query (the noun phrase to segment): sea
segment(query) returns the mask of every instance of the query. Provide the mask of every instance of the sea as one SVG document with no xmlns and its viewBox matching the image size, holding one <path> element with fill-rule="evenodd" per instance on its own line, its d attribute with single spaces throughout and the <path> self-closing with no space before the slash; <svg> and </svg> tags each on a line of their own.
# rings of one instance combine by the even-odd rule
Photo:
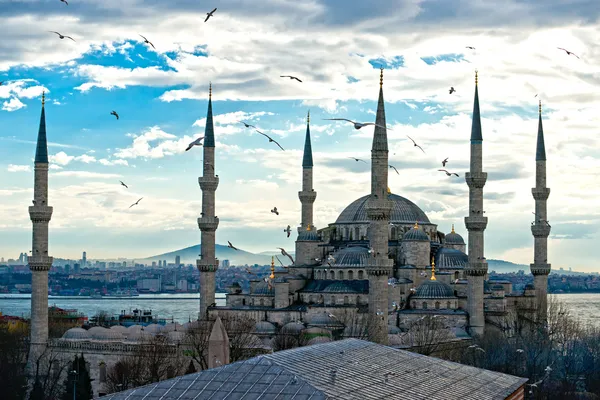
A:
<svg viewBox="0 0 600 400">
<path fill-rule="evenodd" d="M 90 318 L 102 310 L 113 315 L 119 315 L 122 311 L 129 312 L 135 309 L 146 310 L 152 310 L 154 316 L 176 322 L 183 323 L 197 319 L 199 304 L 199 294 L 187 294 L 141 294 L 135 297 L 110 297 L 94 298 L 83 296 L 49 296 L 48 304 L 57 306 L 64 309 L 74 309 Z M 564 303 L 573 317 L 580 319 L 582 323 L 594 325 L 600 327 L 600 293 L 583 293 L 581 294 L 556 294 L 552 295 L 560 302 Z M 30 317 L 30 294 L 0 294 L 0 312 L 4 315 Z M 216 305 L 225 305 L 225 293 L 216 293 Z"/>
</svg>

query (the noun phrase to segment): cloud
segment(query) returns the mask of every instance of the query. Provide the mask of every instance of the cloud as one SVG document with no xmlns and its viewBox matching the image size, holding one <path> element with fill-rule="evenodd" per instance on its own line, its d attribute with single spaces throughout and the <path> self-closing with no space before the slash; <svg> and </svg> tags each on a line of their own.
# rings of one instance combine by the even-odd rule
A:
<svg viewBox="0 0 600 400">
<path fill-rule="evenodd" d="M 99 173 L 87 171 L 60 171 L 53 173 L 53 176 L 65 177 L 86 178 L 112 179 L 121 177 L 122 175 L 118 174 L 106 173 Z"/>
<path fill-rule="evenodd" d="M 8 101 L 3 102 L 2 110 L 4 110 L 10 112 L 16 111 L 22 108 L 26 107 L 26 105 L 21 102 L 18 98 L 12 98 Z"/>
<path fill-rule="evenodd" d="M 106 166 L 111 166 L 118 165 L 129 166 L 129 164 L 127 160 L 119 159 L 115 160 L 101 159 L 97 161 L 99 162 L 99 163 Z"/>
<path fill-rule="evenodd" d="M 260 112 L 251 112 L 237 111 L 228 113 L 213 115 L 213 125 L 220 135 L 229 135 L 247 131 L 250 128 L 245 128 L 241 121 L 243 121 L 251 125 L 257 125 L 263 116 L 272 116 L 276 113 L 262 111 Z M 195 121 L 192 125 L 201 128 L 205 128 L 206 124 L 206 117 Z"/>
<path fill-rule="evenodd" d="M 32 83 L 37 83 L 37 81 L 30 79 L 22 79 L 20 80 L 16 80 L 4 82 L 0 86 L 0 99 L 10 99 L 7 101 L 3 102 L 2 110 L 8 111 L 9 112 L 16 111 L 27 106 L 20 100 L 23 99 L 30 99 L 36 97 L 41 97 L 42 92 L 48 90 L 43 86 L 36 85 L 32 86 L 27 86 Z"/>
<path fill-rule="evenodd" d="M 19 165 L 9 164 L 7 170 L 9 172 L 29 172 L 31 171 L 31 167 L 28 165 Z"/>
<path fill-rule="evenodd" d="M 594 234 L 598 232 L 599 228 L 597 224 L 571 223 L 553 223 L 551 230 L 551 238 L 556 239 L 591 239 Z"/>
<path fill-rule="evenodd" d="M 133 135 L 133 142 L 131 146 L 127 148 L 120 148 L 114 153 L 114 157 L 123 159 L 130 158 L 132 159 L 139 158 L 153 159 L 162 158 L 169 155 L 184 153 L 189 143 L 194 140 L 191 136 L 184 136 L 180 138 L 172 134 L 165 132 L 158 126 L 154 126 L 149 128 L 140 135 Z"/>
</svg>

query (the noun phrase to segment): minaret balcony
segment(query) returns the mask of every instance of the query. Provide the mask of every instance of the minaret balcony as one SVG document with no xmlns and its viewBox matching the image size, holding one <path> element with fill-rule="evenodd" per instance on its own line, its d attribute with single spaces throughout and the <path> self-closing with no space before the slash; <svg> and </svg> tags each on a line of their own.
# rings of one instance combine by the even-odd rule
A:
<svg viewBox="0 0 600 400">
<path fill-rule="evenodd" d="M 198 179 L 199 184 L 202 191 L 216 191 L 217 188 L 219 183 L 219 177 L 217 176 L 212 177 L 208 176 L 202 176 L 198 178 Z"/>
<path fill-rule="evenodd" d="M 216 217 L 207 216 L 203 216 L 197 219 L 197 220 L 199 228 L 201 231 L 214 231 L 218 228 L 219 222 L 219 218 L 215 216 Z"/>
<path fill-rule="evenodd" d="M 534 237 L 541 238 L 548 237 L 550 233 L 551 229 L 551 227 L 544 222 L 539 223 L 541 224 L 535 224 L 531 226 L 531 230 Z"/>
<path fill-rule="evenodd" d="M 531 273 L 534 275 L 547 275 L 550 273 L 551 269 L 551 264 L 545 263 L 533 263 L 531 264 L 530 265 Z"/>
<path fill-rule="evenodd" d="M 50 222 L 53 211 L 53 207 L 49 206 L 41 205 L 35 205 L 29 207 L 30 218 L 32 222 Z"/>
<path fill-rule="evenodd" d="M 532 194 L 534 199 L 537 200 L 547 200 L 549 196 L 550 192 L 550 188 L 532 188 Z"/>
<path fill-rule="evenodd" d="M 487 180 L 487 173 L 485 172 L 476 172 L 472 173 L 470 172 L 466 172 L 465 175 L 465 180 L 469 188 L 478 188 L 480 189 L 484 187 Z"/>
<path fill-rule="evenodd" d="M 465 268 L 464 271 L 467 276 L 484 276 L 488 271 L 488 265 L 486 261 L 476 260 L 478 261 L 473 262 L 469 262 Z"/>
<path fill-rule="evenodd" d="M 218 269 L 218 265 L 219 263 L 218 259 L 211 260 L 201 259 L 203 258 L 196 260 L 197 269 L 201 272 L 216 272 Z"/>
<path fill-rule="evenodd" d="M 475 215 L 476 216 L 471 216 L 465 217 L 465 223 L 467 230 L 472 231 L 482 231 L 486 229 L 488 221 L 488 218 L 483 216 Z"/>
<path fill-rule="evenodd" d="M 29 268 L 33 271 L 47 271 L 51 268 L 53 261 L 53 257 L 45 255 L 37 255 L 33 256 L 28 256 L 28 262 Z"/>
<path fill-rule="evenodd" d="M 313 191 L 300 191 L 298 192 L 299 200 L 303 203 L 314 203 L 315 199 L 316 199 L 317 195 L 316 191 L 312 190 Z"/>
</svg>

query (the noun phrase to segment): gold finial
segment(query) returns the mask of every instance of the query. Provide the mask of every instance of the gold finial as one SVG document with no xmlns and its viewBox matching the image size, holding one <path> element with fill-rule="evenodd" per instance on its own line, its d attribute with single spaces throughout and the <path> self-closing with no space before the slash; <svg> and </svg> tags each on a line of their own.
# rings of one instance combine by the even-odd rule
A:
<svg viewBox="0 0 600 400">
<path fill-rule="evenodd" d="M 271 274 L 269 278 L 272 279 L 276 278 L 275 277 L 274 273 L 275 267 L 274 260 L 274 256 L 272 256 L 271 267 Z"/>
<path fill-rule="evenodd" d="M 451 233 L 454 234 L 455 233 L 454 224 L 452 224 L 452 228 Z"/>
<path fill-rule="evenodd" d="M 310 111 L 309 109 L 307 116 L 307 124 L 311 123 L 310 122 Z"/>
<path fill-rule="evenodd" d="M 475 83 L 477 87 L 478 84 L 478 71 L 476 68 L 475 73 Z"/>
<path fill-rule="evenodd" d="M 541 98 L 539 101 L 539 113 L 541 116 L 542 112 L 542 109 Z"/>
<path fill-rule="evenodd" d="M 414 226 L 413 229 L 419 229 L 418 222 L 416 221 Z"/>
<path fill-rule="evenodd" d="M 213 83 L 209 82 L 209 99 L 211 99 L 212 95 L 212 84 Z"/>
<path fill-rule="evenodd" d="M 390 194 L 391 194 L 391 191 L 389 187 L 387 187 L 387 193 Z"/>
<path fill-rule="evenodd" d="M 380 87 L 382 87 L 383 83 L 383 68 L 380 68 Z"/>
<path fill-rule="evenodd" d="M 432 274 L 430 280 L 434 281 L 436 280 L 435 273 L 435 265 L 434 258 L 433 256 L 431 262 L 432 270 Z"/>
<path fill-rule="evenodd" d="M 45 104 L 45 91 L 43 91 L 42 96 L 42 106 L 46 105 Z"/>
<path fill-rule="evenodd" d="M 307 231 L 310 231 L 311 230 L 311 226 L 309 223 L 307 226 Z"/>
</svg>

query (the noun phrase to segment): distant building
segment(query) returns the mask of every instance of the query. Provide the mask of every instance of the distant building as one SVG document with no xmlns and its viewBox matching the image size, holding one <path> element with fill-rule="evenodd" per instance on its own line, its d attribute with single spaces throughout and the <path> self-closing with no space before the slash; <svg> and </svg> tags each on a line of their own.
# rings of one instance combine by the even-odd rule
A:
<svg viewBox="0 0 600 400">
<path fill-rule="evenodd" d="M 87 255 L 85 251 L 82 254 L 82 263 L 81 261 L 82 268 L 85 268 L 87 265 Z"/>
<path fill-rule="evenodd" d="M 175 258 L 175 267 L 179 267 L 181 263 L 181 261 L 180 263 L 181 259 L 179 255 L 178 254 Z"/>
<path fill-rule="evenodd" d="M 226 259 L 222 261 L 222 268 L 229 268 L 230 266 L 230 260 Z"/>
<path fill-rule="evenodd" d="M 157 262 L 156 261 L 152 261 L 152 266 L 154 269 L 157 265 Z"/>
<path fill-rule="evenodd" d="M 80 264 L 76 263 L 75 263 L 73 269 L 73 271 L 75 274 L 79 274 L 80 272 Z"/>
</svg>

